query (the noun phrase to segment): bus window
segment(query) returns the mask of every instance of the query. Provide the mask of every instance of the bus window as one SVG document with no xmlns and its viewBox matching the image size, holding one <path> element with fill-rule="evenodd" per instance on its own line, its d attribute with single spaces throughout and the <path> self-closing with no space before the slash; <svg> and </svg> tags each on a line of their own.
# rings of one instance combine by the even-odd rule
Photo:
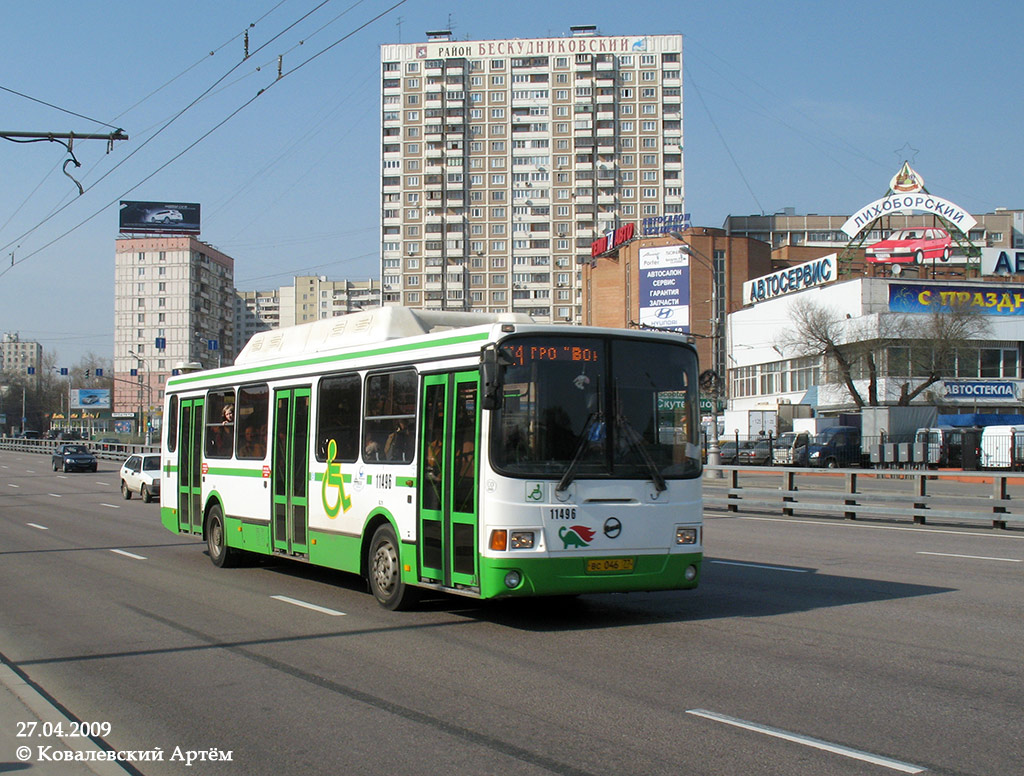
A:
<svg viewBox="0 0 1024 776">
<path fill-rule="evenodd" d="M 266 455 L 268 431 L 267 420 L 268 416 L 269 390 L 266 384 L 251 386 L 246 386 L 239 389 L 236 425 L 238 429 L 237 457 L 241 459 L 263 459 Z"/>
<path fill-rule="evenodd" d="M 364 420 L 363 457 L 365 461 L 389 463 L 406 463 L 412 461 L 415 445 L 415 408 L 417 381 L 416 371 L 410 369 L 367 376 Z"/>
<path fill-rule="evenodd" d="M 171 396 L 169 408 L 169 417 L 167 420 L 167 448 L 168 452 L 172 452 L 176 451 L 178 423 L 178 396 Z"/>
<path fill-rule="evenodd" d="M 211 458 L 228 458 L 232 455 L 235 414 L 235 398 L 232 390 L 210 392 L 207 397 L 206 404 L 206 427 L 205 456 Z"/>
<path fill-rule="evenodd" d="M 327 377 L 320 381 L 318 401 L 318 413 L 316 431 L 316 456 L 319 461 L 327 461 L 329 441 L 334 439 L 336 447 L 334 461 L 353 462 L 358 460 L 360 403 L 361 383 L 359 375 L 354 373 Z"/>
</svg>

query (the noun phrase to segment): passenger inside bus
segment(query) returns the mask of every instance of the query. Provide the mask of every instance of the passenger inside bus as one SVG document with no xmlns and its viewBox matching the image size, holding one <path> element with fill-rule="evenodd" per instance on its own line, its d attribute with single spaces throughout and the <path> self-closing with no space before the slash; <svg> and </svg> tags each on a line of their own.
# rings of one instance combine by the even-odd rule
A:
<svg viewBox="0 0 1024 776">
<path fill-rule="evenodd" d="M 213 414 L 207 428 L 206 455 L 210 457 L 230 457 L 233 449 L 234 417 L 234 403 L 224 403 L 219 414 L 220 421 L 216 420 L 218 415 Z M 220 396 L 211 395 L 211 401 L 216 401 Z"/>
<path fill-rule="evenodd" d="M 403 418 L 398 420 L 396 429 L 387 438 L 384 448 L 384 459 L 393 462 L 410 462 L 413 456 L 414 438 L 408 419 Z"/>
<path fill-rule="evenodd" d="M 255 458 L 262 459 L 265 455 L 266 445 L 265 441 L 266 435 L 266 431 L 265 427 L 261 429 L 254 424 L 250 424 L 245 427 L 240 445 L 238 454 L 240 458 Z"/>
</svg>

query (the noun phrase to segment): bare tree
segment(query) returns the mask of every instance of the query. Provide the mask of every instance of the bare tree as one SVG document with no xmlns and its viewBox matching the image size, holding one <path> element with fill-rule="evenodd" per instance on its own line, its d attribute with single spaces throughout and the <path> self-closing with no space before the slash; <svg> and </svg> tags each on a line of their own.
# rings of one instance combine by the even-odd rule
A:
<svg viewBox="0 0 1024 776">
<path fill-rule="evenodd" d="M 990 335 L 990 327 L 988 319 L 966 306 L 959 306 L 923 314 L 907 314 L 899 317 L 901 321 L 900 328 L 904 333 L 901 339 L 909 346 L 910 354 L 911 373 L 924 379 L 912 389 L 910 380 L 900 386 L 899 405 L 907 405 L 916 397 L 936 382 L 953 373 L 957 351 L 966 349 L 978 340 Z"/>
<path fill-rule="evenodd" d="M 790 316 L 794 326 L 782 340 L 786 349 L 800 356 L 812 356 L 822 358 L 834 365 L 852 400 L 857 407 L 877 404 L 877 384 L 878 366 L 876 360 L 878 332 L 869 330 L 869 326 L 862 320 L 853 321 L 833 308 L 824 306 L 808 298 L 795 300 L 790 307 Z M 869 376 L 867 402 L 854 383 L 854 371 L 862 361 Z"/>
<path fill-rule="evenodd" d="M 931 385 L 952 374 L 957 350 L 968 348 L 989 333 L 989 323 L 983 316 L 966 308 L 945 309 L 926 314 L 878 315 L 854 319 L 805 297 L 797 300 L 789 307 L 793 327 L 784 340 L 785 347 L 798 355 L 820 357 L 832 364 L 857 407 L 879 405 L 878 388 L 880 368 L 893 378 L 891 363 L 878 361 L 890 347 L 898 343 L 908 350 L 906 379 L 900 386 L 898 405 L 907 405 Z M 867 399 L 862 395 L 855 382 L 855 375 L 861 371 L 867 375 Z"/>
</svg>

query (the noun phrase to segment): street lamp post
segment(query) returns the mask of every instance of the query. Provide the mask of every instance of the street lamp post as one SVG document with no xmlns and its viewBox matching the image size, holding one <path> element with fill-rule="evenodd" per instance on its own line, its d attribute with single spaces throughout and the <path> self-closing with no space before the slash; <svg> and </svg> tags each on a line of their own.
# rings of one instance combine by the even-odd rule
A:
<svg viewBox="0 0 1024 776">
<path fill-rule="evenodd" d="M 712 372 L 713 376 L 707 392 L 711 399 L 711 420 L 708 443 L 708 466 L 717 468 L 721 462 L 721 453 L 717 419 L 718 415 L 718 396 L 721 391 L 721 379 L 719 375 L 719 351 L 721 334 L 720 319 L 723 299 L 718 298 L 721 291 L 718 280 L 718 269 L 715 257 L 709 258 L 686 241 L 685 236 L 681 231 L 670 231 L 669 236 L 683 243 L 690 255 L 699 256 L 710 271 L 711 287 L 711 309 L 710 329 Z M 705 477 L 711 479 L 722 478 L 723 474 L 720 469 L 714 468 L 705 472 Z"/>
<path fill-rule="evenodd" d="M 149 419 L 149 412 L 152 406 L 151 395 L 152 387 L 148 367 L 145 374 L 146 404 L 147 408 L 145 417 L 143 411 L 143 374 L 142 365 L 147 364 L 146 360 L 138 355 L 129 349 L 128 354 L 138 362 L 139 366 L 135 371 L 138 379 L 139 423 L 140 435 L 145 422 L 145 444 L 151 444 L 151 431 Z"/>
</svg>

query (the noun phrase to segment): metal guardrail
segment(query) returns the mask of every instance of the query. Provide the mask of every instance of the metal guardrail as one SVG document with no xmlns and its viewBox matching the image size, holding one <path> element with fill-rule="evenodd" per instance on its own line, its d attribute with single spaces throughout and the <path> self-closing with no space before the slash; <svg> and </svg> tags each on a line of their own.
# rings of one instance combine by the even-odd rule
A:
<svg viewBox="0 0 1024 776">
<path fill-rule="evenodd" d="M 867 517 L 905 518 L 922 525 L 931 520 L 954 522 L 984 522 L 998 529 L 1006 529 L 1009 523 L 1024 527 L 1024 475 L 998 472 L 944 472 L 913 470 L 898 471 L 850 469 L 817 470 L 730 466 L 706 466 L 707 477 L 704 489 L 704 505 L 737 513 L 741 511 L 776 512 L 784 516 L 793 516 L 798 512 L 810 515 L 838 515 L 851 520 Z M 930 484 L 944 481 L 982 483 L 977 494 L 930 493 Z M 763 482 L 774 480 L 778 483 L 775 487 L 764 486 Z M 742 480 L 755 478 L 759 481 L 744 485 Z M 721 472 L 722 479 L 715 479 L 715 471 Z M 988 496 L 981 492 L 987 484 Z"/>
<path fill-rule="evenodd" d="M 141 453 L 160 453 L 160 447 L 152 445 L 119 443 L 105 445 L 106 449 L 102 449 L 103 446 L 91 441 L 67 440 L 40 440 L 5 437 L 0 439 L 0 450 L 8 450 L 49 455 L 52 455 L 56 448 L 65 444 L 81 444 L 86 446 L 98 459 L 122 461 L 132 454 Z"/>
</svg>

